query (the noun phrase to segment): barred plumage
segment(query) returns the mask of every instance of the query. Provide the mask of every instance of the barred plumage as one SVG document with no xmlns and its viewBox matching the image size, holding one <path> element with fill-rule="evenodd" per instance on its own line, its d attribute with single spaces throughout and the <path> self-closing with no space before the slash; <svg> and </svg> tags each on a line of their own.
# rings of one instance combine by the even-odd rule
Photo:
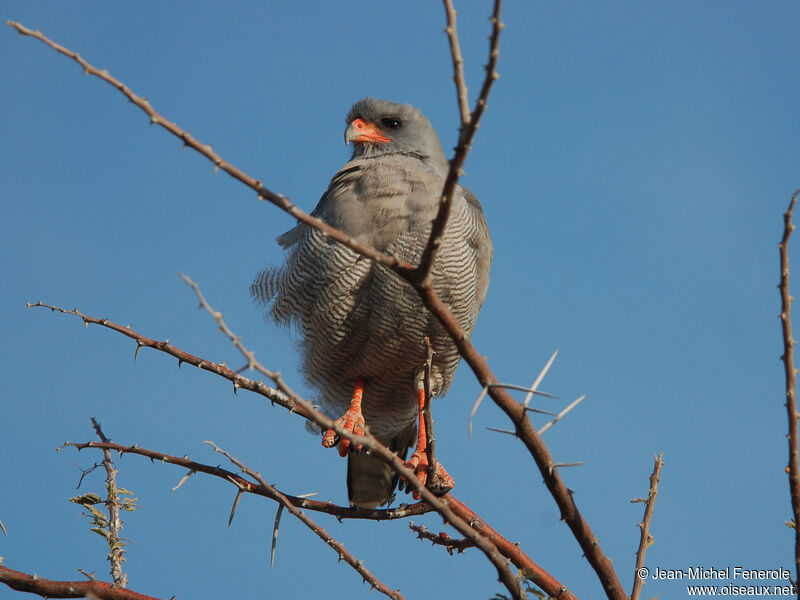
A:
<svg viewBox="0 0 800 600">
<path fill-rule="evenodd" d="M 356 379 L 364 378 L 363 414 L 370 431 L 403 455 L 410 442 L 417 413 L 415 377 L 427 358 L 423 340 L 427 335 L 434 349 L 432 380 L 435 396 L 447 391 L 460 358 L 454 342 L 423 306 L 416 292 L 390 270 L 329 239 L 316 229 L 300 224 L 278 239 L 288 252 L 284 266 L 265 269 L 255 280 L 250 291 L 259 302 L 271 303 L 270 313 L 278 323 L 296 326 L 302 338 L 303 368 L 308 380 L 319 390 L 323 406 L 332 417 L 338 417 L 347 409 Z M 334 176 L 313 214 L 367 244 L 414 264 L 419 262 L 437 212 L 447 164 L 433 128 L 419 111 L 409 106 L 367 98 L 354 105 L 347 120 L 380 123 L 391 119 L 401 123 L 402 131 L 385 130 L 385 144 L 356 143 L 353 159 Z M 480 204 L 467 189 L 459 187 L 455 194 L 451 216 L 432 269 L 436 291 L 453 312 L 467 334 L 471 334 L 487 289 L 492 247 Z M 351 459 L 349 478 L 351 501 L 363 505 L 381 504 L 391 495 L 392 476 L 365 456 L 357 460 L 367 464 L 364 485 L 360 485 Z"/>
</svg>

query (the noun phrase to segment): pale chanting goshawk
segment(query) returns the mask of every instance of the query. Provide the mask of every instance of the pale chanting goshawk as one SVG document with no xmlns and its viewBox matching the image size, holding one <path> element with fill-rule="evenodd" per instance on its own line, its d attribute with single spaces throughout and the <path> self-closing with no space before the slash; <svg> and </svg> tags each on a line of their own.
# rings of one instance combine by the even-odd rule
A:
<svg viewBox="0 0 800 600">
<path fill-rule="evenodd" d="M 305 224 L 298 224 L 277 239 L 287 252 L 284 265 L 263 270 L 251 285 L 252 296 L 268 308 L 277 323 L 294 326 L 300 334 L 304 374 L 318 392 L 323 410 L 349 430 L 361 435 L 365 428 L 403 458 L 413 442 L 419 417 L 422 436 L 408 464 L 423 479 L 427 471 L 422 410 L 425 396 L 421 383 L 427 355 L 426 336 L 434 350 L 430 380 L 432 395 L 443 395 L 449 387 L 460 357 L 452 338 L 422 304 L 416 290 L 386 267 L 359 254 Z M 438 210 L 448 165 L 437 134 L 426 117 L 415 107 L 366 97 L 353 105 L 346 118 L 345 143 L 355 142 L 352 158 L 335 174 L 312 214 L 363 243 L 415 265 L 419 262 Z M 469 336 L 486 295 L 493 249 L 481 205 L 469 190 L 457 185 L 447 226 L 431 269 L 435 290 L 454 315 Z M 351 505 L 377 507 L 390 500 L 398 477 L 388 465 L 341 439 L 339 453 L 348 456 L 348 492 Z M 323 434 L 323 445 L 333 447 L 339 438 L 331 429 Z"/>
</svg>

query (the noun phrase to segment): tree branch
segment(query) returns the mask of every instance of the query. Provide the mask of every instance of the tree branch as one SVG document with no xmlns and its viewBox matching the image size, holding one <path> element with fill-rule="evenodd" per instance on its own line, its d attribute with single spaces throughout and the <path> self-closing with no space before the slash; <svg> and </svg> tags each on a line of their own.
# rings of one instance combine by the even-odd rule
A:
<svg viewBox="0 0 800 600">
<path fill-rule="evenodd" d="M 38 595 L 44 598 L 95 598 L 99 600 L 160 600 L 110 583 L 92 579 L 85 581 L 61 581 L 45 579 L 37 575 L 16 571 L 0 565 L 0 581 L 12 589 Z"/>
<path fill-rule="evenodd" d="M 460 116 L 460 128 L 466 127 L 470 120 L 470 112 L 468 98 L 468 92 L 465 79 L 463 67 L 463 61 L 456 26 L 457 12 L 454 8 L 451 0 L 444 0 L 444 6 L 446 14 L 447 24 L 445 31 L 448 37 L 453 65 L 454 74 L 453 78 L 456 87 L 458 104 Z"/>
<path fill-rule="evenodd" d="M 85 74 L 96 76 L 116 88 L 134 104 L 149 116 L 151 124 L 157 124 L 181 140 L 184 144 L 207 158 L 214 164 L 215 170 L 220 169 L 257 192 L 259 200 L 266 200 L 288 213 L 298 220 L 321 231 L 351 249 L 406 276 L 414 272 L 414 267 L 406 263 L 359 242 L 352 237 L 303 211 L 293 204 L 288 197 L 275 193 L 265 187 L 260 180 L 255 179 L 226 161 L 212 149 L 211 145 L 203 144 L 175 123 L 171 122 L 154 110 L 147 99 L 137 95 L 123 83 L 109 74 L 108 69 L 100 70 L 90 64 L 77 53 L 52 41 L 40 32 L 29 29 L 17 22 L 8 20 L 7 24 L 17 30 L 21 35 L 35 38 L 78 63 L 83 69 Z"/>
<path fill-rule="evenodd" d="M 84 443 L 67 442 L 59 448 L 72 447 L 79 451 L 91 448 L 114 451 L 123 454 L 132 454 L 147 457 L 154 461 L 176 465 L 187 469 L 189 474 L 199 472 L 214 476 L 233 484 L 245 492 L 269 498 L 276 499 L 270 491 L 236 473 L 220 467 L 197 462 L 184 457 L 173 456 L 160 451 L 143 448 L 137 445 L 126 445 L 110 442 L 97 442 L 92 441 Z M 431 512 L 432 508 L 424 502 L 406 505 L 391 509 L 371 509 L 341 506 L 331 502 L 323 502 L 300 496 L 294 496 L 280 492 L 295 507 L 331 515 L 339 519 L 360 519 L 380 521 L 400 519 Z M 183 484 L 185 477 L 174 489 Z"/>
<path fill-rule="evenodd" d="M 784 218 L 784 230 L 782 239 L 779 245 L 781 276 L 779 287 L 781 299 L 781 320 L 784 349 L 781 359 L 784 365 L 786 388 L 786 405 L 789 429 L 788 434 L 789 456 L 788 472 L 795 533 L 795 566 L 796 580 L 800 582 L 800 512 L 800 461 L 798 449 L 798 417 L 796 399 L 796 377 L 797 371 L 794 366 L 794 346 L 796 342 L 792 337 L 791 316 L 791 304 L 793 300 L 790 294 L 789 283 L 790 274 L 788 252 L 788 242 L 794 227 L 791 220 L 794 207 L 800 190 L 793 194 Z"/>
<path fill-rule="evenodd" d="M 338 435 L 364 447 L 381 460 L 390 465 L 430 506 L 463 535 L 473 540 L 497 569 L 499 577 L 515 599 L 524 599 L 524 593 L 519 582 L 511 572 L 495 545 L 485 539 L 452 511 L 444 501 L 438 498 L 420 482 L 412 470 L 406 467 L 404 461 L 369 434 L 362 436 L 355 435 L 314 408 L 311 403 L 300 398 L 289 399 L 281 392 L 236 373 L 226 366 L 205 360 L 185 352 L 172 345 L 167 341 L 159 342 L 138 334 L 129 327 L 123 327 L 106 319 L 98 319 L 75 310 L 69 310 L 38 302 L 28 303 L 28 307 L 44 307 L 56 312 L 78 316 L 87 324 L 97 324 L 120 333 L 137 341 L 137 350 L 143 346 L 154 348 L 207 371 L 212 372 L 233 382 L 235 391 L 241 388 L 263 395 L 273 402 L 300 414 L 325 429 L 333 429 Z"/>
<path fill-rule="evenodd" d="M 84 443 L 67 442 L 60 448 L 71 447 L 80 451 L 86 449 L 97 449 L 142 456 L 161 463 L 173 464 L 188 469 L 187 474 L 176 487 L 180 486 L 191 473 L 199 472 L 214 476 L 234 485 L 243 492 L 278 500 L 276 493 L 284 497 L 289 503 L 298 508 L 332 515 L 338 519 L 389 520 L 395 520 L 423 514 L 434 510 L 426 501 L 391 509 L 370 509 L 340 506 L 330 502 L 322 502 L 301 496 L 295 496 L 280 492 L 274 486 L 264 487 L 257 481 L 252 481 L 223 468 L 193 461 L 186 457 L 179 457 L 133 445 L 123 445 L 116 443 L 91 441 Z M 503 555 L 517 567 L 525 571 L 528 577 L 538 585 L 549 595 L 560 600 L 574 600 L 575 596 L 561 583 L 524 553 L 519 545 L 512 543 L 497 532 L 473 511 L 450 493 L 442 498 L 453 512 L 466 522 L 477 532 L 493 543 Z M 469 543 L 474 546 L 474 542 L 470 538 Z"/>
<path fill-rule="evenodd" d="M 256 472 L 245 465 L 226 451 L 221 449 L 212 442 L 207 441 L 215 450 L 225 456 L 245 473 L 251 477 L 265 490 L 269 493 L 272 498 L 299 520 L 337 553 L 340 560 L 344 560 L 348 564 L 367 582 L 375 589 L 394 600 L 405 600 L 399 591 L 390 589 L 384 584 L 364 566 L 363 561 L 358 560 L 345 548 L 343 544 L 328 534 L 324 529 L 311 519 L 302 511 L 295 507 L 289 499 L 268 483 Z"/>
<path fill-rule="evenodd" d="M 430 531 L 423 525 L 417 525 L 409 521 L 409 528 L 416 533 L 418 538 L 428 540 L 434 545 L 439 545 L 445 547 L 448 553 L 452 556 L 454 551 L 458 553 L 462 553 L 469 548 L 474 547 L 473 543 L 465 538 L 455 539 L 442 532 L 437 534 Z"/>
<path fill-rule="evenodd" d="M 652 473 L 649 477 L 650 483 L 650 488 L 647 500 L 641 499 L 634 500 L 631 502 L 642 501 L 646 504 L 644 516 L 642 521 L 639 525 L 640 529 L 640 541 L 636 557 L 636 561 L 634 575 L 634 583 L 630 600 L 637 600 L 639 599 L 644 581 L 639 575 L 640 571 L 644 565 L 647 548 L 652 544 L 653 539 L 649 532 L 649 527 L 654 510 L 654 505 L 658 490 L 658 486 L 661 469 L 663 466 L 663 452 L 655 457 L 654 468 Z"/>
<path fill-rule="evenodd" d="M 120 516 L 120 505 L 117 492 L 116 475 L 117 471 L 114 467 L 109 450 L 103 449 L 103 465 L 106 471 L 106 481 L 107 497 L 105 502 L 109 515 L 106 540 L 109 548 L 108 559 L 110 563 L 110 573 L 115 585 L 123 588 L 127 587 L 127 577 L 122 570 L 122 564 L 124 552 L 124 543 L 120 538 L 120 531 L 122 527 L 122 522 Z M 98 422 L 92 417 L 91 422 L 98 436 L 102 442 L 108 442 Z"/>
<path fill-rule="evenodd" d="M 466 96 L 466 87 L 464 80 L 461 55 L 455 28 L 455 11 L 450 0 L 444 0 L 448 21 L 447 31 L 450 42 L 454 65 L 459 104 L 461 108 L 461 124 L 458 143 L 447 174 L 441 196 L 439 210 L 434 220 L 428 242 L 421 256 L 419 265 L 409 281 L 416 286 L 433 287 L 431 271 L 435 256 L 442 241 L 451 210 L 453 198 L 459 178 L 463 173 L 463 166 L 487 104 L 488 96 L 493 83 L 499 78 L 496 67 L 499 56 L 499 36 L 504 26 L 500 19 L 502 0 L 495 0 L 492 21 L 492 30 L 488 62 L 486 66 L 486 75 L 476 105 L 467 122 L 464 121 L 464 107 L 468 102 Z"/>
</svg>

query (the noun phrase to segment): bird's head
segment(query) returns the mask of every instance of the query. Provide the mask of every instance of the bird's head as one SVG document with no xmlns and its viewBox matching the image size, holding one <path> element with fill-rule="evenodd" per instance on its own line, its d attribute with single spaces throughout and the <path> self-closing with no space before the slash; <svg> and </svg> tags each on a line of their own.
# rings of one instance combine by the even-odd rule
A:
<svg viewBox="0 0 800 600">
<path fill-rule="evenodd" d="M 365 98 L 356 102 L 350 110 L 346 118 L 345 143 L 354 142 L 353 158 L 364 158 L 390 154 L 406 154 L 416 156 L 426 163 L 443 173 L 447 171 L 447 162 L 437 135 L 427 118 L 413 106 L 395 103 L 379 99 Z"/>
</svg>

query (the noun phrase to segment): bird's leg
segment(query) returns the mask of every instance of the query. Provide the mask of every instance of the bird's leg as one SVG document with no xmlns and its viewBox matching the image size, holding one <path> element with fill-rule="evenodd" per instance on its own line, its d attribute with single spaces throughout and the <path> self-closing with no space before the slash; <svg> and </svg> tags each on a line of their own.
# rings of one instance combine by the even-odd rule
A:
<svg viewBox="0 0 800 600">
<path fill-rule="evenodd" d="M 354 389 L 350 406 L 344 414 L 340 418 L 336 420 L 336 423 L 346 430 L 356 435 L 363 436 L 365 432 L 365 420 L 363 416 L 361 407 L 364 388 L 364 381 L 361 377 L 355 380 Z M 334 429 L 329 429 L 324 432 L 323 436 L 322 445 L 329 448 L 335 446 L 338 437 Z M 342 437 L 339 443 L 339 453 L 342 457 L 346 456 L 351 444 L 351 440 Z M 357 452 L 361 450 L 362 444 L 353 444 L 353 450 Z"/>
<path fill-rule="evenodd" d="M 408 468 L 413 470 L 422 483 L 437 495 L 444 495 L 453 488 L 454 482 L 441 464 L 436 460 L 434 451 L 435 445 L 432 422 L 430 414 L 430 387 L 429 378 L 430 370 L 426 369 L 426 378 L 418 378 L 417 385 L 418 413 L 418 438 L 415 450 L 411 457 L 404 465 Z M 416 501 L 420 498 L 419 493 L 415 491 L 411 494 Z"/>
</svg>

